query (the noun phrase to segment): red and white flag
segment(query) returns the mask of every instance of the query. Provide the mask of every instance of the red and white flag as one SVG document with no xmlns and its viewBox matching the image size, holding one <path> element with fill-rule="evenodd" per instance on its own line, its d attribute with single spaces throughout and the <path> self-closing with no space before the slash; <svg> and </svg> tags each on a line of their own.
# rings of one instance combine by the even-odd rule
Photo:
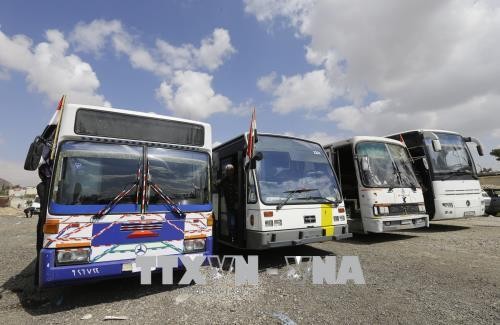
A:
<svg viewBox="0 0 500 325">
<path fill-rule="evenodd" d="M 53 117 L 51 123 L 51 124 L 55 123 L 56 125 L 55 135 L 53 141 L 52 149 L 50 157 L 50 159 L 54 160 L 57 147 L 59 134 L 63 111 L 65 106 L 66 100 L 66 95 L 63 95 L 60 100 L 57 107 L 56 112 Z"/>
<path fill-rule="evenodd" d="M 254 107 L 253 111 L 252 116 L 249 133 L 248 136 L 247 146 L 246 157 L 246 163 L 247 163 L 253 158 L 254 154 L 254 148 L 257 136 L 256 115 L 256 111 Z"/>
<path fill-rule="evenodd" d="M 400 136 L 400 142 L 404 145 L 406 146 L 406 144 L 402 135 L 401 133 Z"/>
</svg>

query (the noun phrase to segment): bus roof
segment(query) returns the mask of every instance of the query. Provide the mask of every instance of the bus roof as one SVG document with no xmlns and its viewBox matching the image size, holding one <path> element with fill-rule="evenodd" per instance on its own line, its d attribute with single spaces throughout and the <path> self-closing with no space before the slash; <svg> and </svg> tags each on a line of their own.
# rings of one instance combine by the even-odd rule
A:
<svg viewBox="0 0 500 325">
<path fill-rule="evenodd" d="M 257 138 L 260 136 L 270 136 L 286 138 L 304 141 L 316 144 L 320 146 L 322 146 L 320 144 L 316 142 L 311 140 L 283 134 L 265 133 L 257 133 Z M 214 151 L 235 141 L 243 137 L 246 141 L 248 133 L 249 132 L 245 132 L 245 133 L 239 135 L 225 142 L 218 145 L 213 148 Z"/>
<path fill-rule="evenodd" d="M 356 136 L 351 138 L 335 142 L 324 146 L 325 148 L 332 147 L 340 147 L 346 145 L 351 144 L 355 145 L 356 143 L 366 141 L 377 142 L 390 143 L 398 145 L 405 146 L 400 141 L 392 139 L 382 137 L 374 136 Z"/>
<path fill-rule="evenodd" d="M 422 133 L 423 132 L 443 133 L 453 134 L 457 135 L 461 135 L 458 133 L 453 131 L 434 129 L 416 129 L 414 130 L 409 130 L 396 133 L 388 135 L 385 136 L 387 137 L 398 136 L 398 135 L 407 133 L 416 132 Z"/>
</svg>

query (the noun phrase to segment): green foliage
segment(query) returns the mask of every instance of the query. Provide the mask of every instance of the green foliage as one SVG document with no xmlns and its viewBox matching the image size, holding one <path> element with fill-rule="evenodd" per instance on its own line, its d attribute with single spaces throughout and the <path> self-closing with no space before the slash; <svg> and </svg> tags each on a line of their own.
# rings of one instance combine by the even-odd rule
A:
<svg viewBox="0 0 500 325">
<path fill-rule="evenodd" d="M 490 153 L 490 155 L 494 156 L 495 158 L 496 156 L 496 160 L 499 161 L 500 161 L 500 148 L 496 149 L 493 149 Z"/>
</svg>

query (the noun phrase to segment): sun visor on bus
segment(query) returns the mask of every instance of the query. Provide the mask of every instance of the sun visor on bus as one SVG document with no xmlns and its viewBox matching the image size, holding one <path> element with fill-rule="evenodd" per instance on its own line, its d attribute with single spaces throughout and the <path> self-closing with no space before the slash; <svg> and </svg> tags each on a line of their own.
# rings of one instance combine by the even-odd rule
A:
<svg viewBox="0 0 500 325">
<path fill-rule="evenodd" d="M 120 113 L 98 111 L 87 109 L 79 109 L 76 114 L 75 125 L 74 132 L 79 135 L 96 136 L 143 141 L 157 142 L 181 145 L 199 146 L 203 146 L 204 142 L 204 126 L 183 122 L 129 115 Z"/>
</svg>

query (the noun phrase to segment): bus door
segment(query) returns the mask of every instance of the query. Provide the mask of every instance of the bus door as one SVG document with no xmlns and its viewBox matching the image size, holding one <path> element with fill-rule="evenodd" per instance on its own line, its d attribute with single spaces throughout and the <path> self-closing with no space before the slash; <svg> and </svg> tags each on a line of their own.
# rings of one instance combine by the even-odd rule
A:
<svg viewBox="0 0 500 325">
<path fill-rule="evenodd" d="M 361 214 L 358 187 L 358 180 L 355 168 L 355 163 L 353 155 L 353 147 L 350 145 L 346 145 L 338 148 L 331 148 L 331 160 L 340 183 L 346 209 L 348 219 L 350 219 L 350 230 L 356 230 L 356 228 L 362 227 Z"/>
<path fill-rule="evenodd" d="M 217 227 L 220 238 L 224 241 L 232 243 L 239 246 L 243 245 L 244 241 L 245 221 L 245 206 L 242 193 L 244 189 L 244 184 L 243 161 L 240 154 L 242 152 L 238 152 L 220 159 L 219 172 L 217 183 L 217 191 L 219 194 L 219 215 Z"/>
</svg>

